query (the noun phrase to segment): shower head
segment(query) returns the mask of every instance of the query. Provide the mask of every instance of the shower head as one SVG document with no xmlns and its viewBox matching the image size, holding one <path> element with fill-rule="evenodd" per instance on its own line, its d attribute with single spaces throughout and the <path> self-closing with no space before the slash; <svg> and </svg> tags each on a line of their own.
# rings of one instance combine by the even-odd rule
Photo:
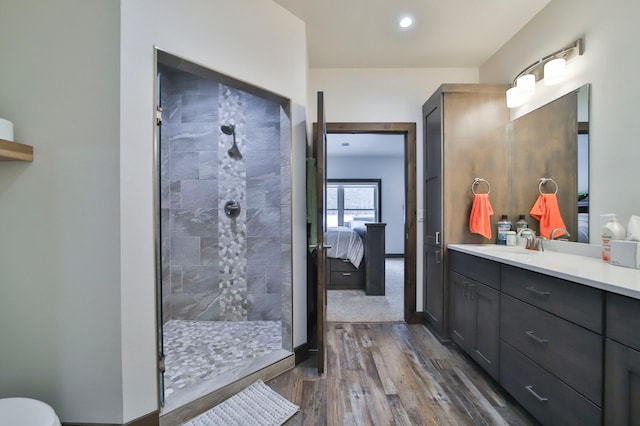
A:
<svg viewBox="0 0 640 426">
<path fill-rule="evenodd" d="M 235 126 L 233 125 L 222 125 L 221 130 L 224 134 L 229 135 L 233 135 L 233 143 L 231 147 L 227 152 L 230 157 L 234 159 L 242 159 L 242 155 L 240 152 L 236 143 Z"/>
</svg>

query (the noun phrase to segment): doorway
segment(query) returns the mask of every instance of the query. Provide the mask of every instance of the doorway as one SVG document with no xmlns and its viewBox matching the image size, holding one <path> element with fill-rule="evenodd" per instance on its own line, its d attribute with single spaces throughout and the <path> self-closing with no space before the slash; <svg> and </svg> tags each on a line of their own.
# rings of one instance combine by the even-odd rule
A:
<svg viewBox="0 0 640 426">
<path fill-rule="evenodd" d="M 404 259 L 403 272 L 404 278 L 403 305 L 403 320 L 408 323 L 421 323 L 422 319 L 416 312 L 416 259 L 417 251 L 416 242 L 417 238 L 416 217 L 417 202 L 416 197 L 416 123 L 326 123 L 327 136 L 344 134 L 363 135 L 367 134 L 378 135 L 397 135 L 401 137 L 403 142 L 404 204 L 404 210 L 403 214 L 404 224 L 401 231 L 404 238 Z"/>
</svg>

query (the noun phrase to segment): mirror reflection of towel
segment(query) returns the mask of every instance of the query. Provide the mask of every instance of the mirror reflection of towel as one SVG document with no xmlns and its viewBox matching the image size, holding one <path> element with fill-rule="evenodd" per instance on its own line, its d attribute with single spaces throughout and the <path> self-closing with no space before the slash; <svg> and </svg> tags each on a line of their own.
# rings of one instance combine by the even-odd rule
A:
<svg viewBox="0 0 640 426">
<path fill-rule="evenodd" d="M 470 216 L 469 225 L 470 232 L 482 235 L 487 239 L 491 239 L 492 235 L 490 216 L 493 215 L 493 210 L 488 197 L 488 194 L 485 193 L 481 194 L 475 194 Z"/>
<path fill-rule="evenodd" d="M 560 212 L 556 195 L 552 193 L 542 193 L 538 198 L 531 210 L 530 215 L 535 219 L 539 220 L 540 224 L 540 235 L 545 238 L 549 239 L 551 231 L 556 228 L 566 228 Z"/>
</svg>

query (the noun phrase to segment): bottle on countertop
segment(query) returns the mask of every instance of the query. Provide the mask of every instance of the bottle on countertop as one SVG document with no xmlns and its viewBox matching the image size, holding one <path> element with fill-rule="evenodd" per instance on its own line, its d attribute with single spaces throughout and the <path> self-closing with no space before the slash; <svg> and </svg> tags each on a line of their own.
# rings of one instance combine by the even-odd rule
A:
<svg viewBox="0 0 640 426">
<path fill-rule="evenodd" d="M 516 223 L 516 231 L 517 231 L 523 228 L 528 228 L 528 224 L 525 218 L 525 215 L 520 213 L 518 221 Z"/>
<path fill-rule="evenodd" d="M 496 244 L 501 245 L 507 245 L 507 232 L 511 230 L 512 224 L 509 220 L 507 215 L 503 214 L 500 221 L 497 222 L 497 228 L 498 228 Z"/>
<path fill-rule="evenodd" d="M 616 214 L 604 214 L 600 216 L 609 219 L 602 229 L 602 260 L 606 262 L 610 262 L 610 240 L 620 240 L 624 239 L 626 235 L 626 231 L 623 225 L 618 222 Z"/>
</svg>

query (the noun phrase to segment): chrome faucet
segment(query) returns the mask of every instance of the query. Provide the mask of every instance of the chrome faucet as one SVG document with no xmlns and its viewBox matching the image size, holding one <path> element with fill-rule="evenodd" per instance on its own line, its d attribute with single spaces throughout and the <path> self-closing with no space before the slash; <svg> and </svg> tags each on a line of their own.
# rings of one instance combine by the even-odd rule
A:
<svg viewBox="0 0 640 426">
<path fill-rule="evenodd" d="M 560 227 L 553 229 L 550 234 L 550 240 L 554 240 L 556 239 L 555 236 L 556 231 L 561 231 L 560 235 L 564 235 L 568 238 L 561 238 L 558 240 L 562 240 L 567 241 L 569 236 L 571 236 L 568 231 L 564 228 Z"/>
<path fill-rule="evenodd" d="M 527 241 L 525 247 L 527 249 L 540 251 L 544 251 L 542 242 L 543 238 L 541 236 L 540 238 L 536 237 L 535 232 L 529 228 L 523 228 L 517 231 L 517 237 L 526 238 Z"/>
</svg>

